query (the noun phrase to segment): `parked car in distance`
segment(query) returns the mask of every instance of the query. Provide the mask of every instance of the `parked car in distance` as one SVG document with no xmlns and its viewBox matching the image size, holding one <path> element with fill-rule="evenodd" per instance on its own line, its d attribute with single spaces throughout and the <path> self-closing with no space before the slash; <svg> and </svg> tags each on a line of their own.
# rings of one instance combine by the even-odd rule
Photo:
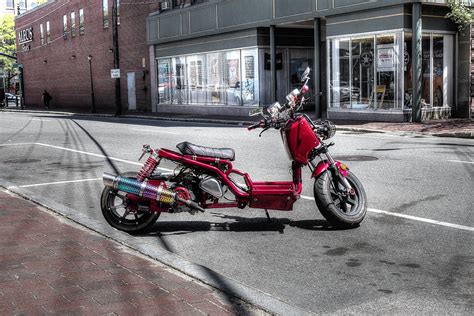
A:
<svg viewBox="0 0 474 316">
<path fill-rule="evenodd" d="M 16 100 L 16 98 L 17 96 L 13 94 L 9 93 L 5 93 L 5 95 L 7 102 L 15 102 Z"/>
</svg>

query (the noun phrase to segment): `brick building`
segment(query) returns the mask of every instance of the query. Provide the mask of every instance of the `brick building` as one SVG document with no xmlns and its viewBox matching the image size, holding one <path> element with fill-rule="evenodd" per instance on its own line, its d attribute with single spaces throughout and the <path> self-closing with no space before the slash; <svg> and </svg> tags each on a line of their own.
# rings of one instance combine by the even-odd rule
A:
<svg viewBox="0 0 474 316">
<path fill-rule="evenodd" d="M 51 104 L 53 108 L 73 108 L 90 109 L 92 104 L 91 83 L 92 78 L 96 109 L 98 112 L 115 111 L 115 80 L 111 78 L 111 71 L 114 67 L 112 16 L 112 8 L 113 0 L 79 0 L 71 1 L 51 0 L 44 4 L 16 17 L 17 49 L 18 63 L 24 64 L 25 106 L 41 106 L 41 95 L 45 89 L 54 97 Z M 158 10 L 159 1 L 140 1 L 130 0 L 119 4 L 119 24 L 118 29 L 121 77 L 122 107 L 126 109 L 145 111 L 151 110 L 149 64 L 149 48 L 146 42 L 146 18 L 150 12 Z"/>
</svg>

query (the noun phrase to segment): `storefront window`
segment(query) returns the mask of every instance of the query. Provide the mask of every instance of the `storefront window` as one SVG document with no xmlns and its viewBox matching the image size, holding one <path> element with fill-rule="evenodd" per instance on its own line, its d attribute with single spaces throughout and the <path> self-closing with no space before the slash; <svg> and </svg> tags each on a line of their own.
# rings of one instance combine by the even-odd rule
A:
<svg viewBox="0 0 474 316">
<path fill-rule="evenodd" d="M 399 65 L 401 65 L 399 50 L 399 38 L 395 35 L 380 35 L 376 37 L 377 45 L 377 63 L 376 67 L 377 71 L 376 94 L 375 107 L 378 109 L 394 109 L 401 108 L 400 95 L 401 86 L 399 78 Z"/>
<path fill-rule="evenodd" d="M 442 35 L 438 34 L 424 33 L 422 37 L 422 92 L 421 101 L 422 107 L 436 107 L 451 106 L 453 101 L 453 90 L 454 52 L 453 47 L 454 43 L 454 39 L 453 35 Z M 412 34 L 406 32 L 405 36 L 404 59 L 404 104 L 406 108 L 412 108 L 412 59 L 411 55 L 412 45 Z"/>
<path fill-rule="evenodd" d="M 159 102 L 165 104 L 209 104 L 238 106 L 243 105 L 258 105 L 259 101 L 258 95 L 258 76 L 257 53 L 256 49 L 207 53 L 203 54 L 158 59 L 158 84 Z"/>
<path fill-rule="evenodd" d="M 422 91 L 421 102 L 423 107 L 427 106 L 431 106 L 431 59 L 430 60 L 431 52 L 431 39 L 429 34 L 423 34 L 422 39 Z"/>
<path fill-rule="evenodd" d="M 400 53 L 401 32 L 394 34 L 383 34 L 356 36 L 349 38 L 339 38 L 329 39 L 329 64 L 328 68 L 329 74 L 330 107 L 335 108 L 362 110 L 366 109 L 377 110 L 383 109 L 388 110 L 401 108 L 402 81 L 399 77 L 401 72 L 403 57 Z"/>
<path fill-rule="evenodd" d="M 188 99 L 187 98 L 187 89 L 186 74 L 185 70 L 186 64 L 184 57 L 177 57 L 172 59 L 172 72 L 171 81 L 172 85 L 171 90 L 171 102 L 174 104 L 187 104 Z"/>
<path fill-rule="evenodd" d="M 186 58 L 188 74 L 187 75 L 189 79 L 189 103 L 194 104 L 205 104 L 207 99 L 205 86 L 206 86 L 204 73 L 206 73 L 205 64 L 205 55 L 196 55 L 192 56 L 189 56 Z"/>
<path fill-rule="evenodd" d="M 351 95 L 352 99 L 352 109 L 363 109 L 368 108 L 369 105 L 373 103 L 374 79 L 374 42 L 373 35 L 369 37 L 357 37 L 352 39 L 352 91 Z"/>
<path fill-rule="evenodd" d="M 172 78 L 171 65 L 171 59 L 162 59 L 158 61 L 158 89 L 159 99 L 160 103 L 171 103 L 171 92 L 172 84 L 171 76 Z"/>
<path fill-rule="evenodd" d="M 331 107 L 350 108 L 351 101 L 350 74 L 350 49 L 349 51 L 350 43 L 350 39 L 336 39 L 331 41 L 331 52 L 330 56 L 331 60 L 330 63 L 331 67 L 330 74 Z"/>
<path fill-rule="evenodd" d="M 241 95 L 242 105 L 258 105 L 258 97 L 259 93 L 258 84 L 259 80 L 258 78 L 257 55 L 257 50 L 243 50 L 242 53 L 242 61 L 241 65 L 242 81 L 240 85 L 241 91 Z"/>
<path fill-rule="evenodd" d="M 208 74 L 208 103 L 213 104 L 226 104 L 224 89 L 224 74 L 225 76 L 224 66 L 223 53 L 219 52 L 220 53 L 213 53 L 207 54 Z"/>
<path fill-rule="evenodd" d="M 225 70 L 226 74 L 224 83 L 226 88 L 226 96 L 228 103 L 226 104 L 235 105 L 241 105 L 242 99 L 241 83 L 240 68 L 240 51 L 231 51 L 225 53 L 226 57 L 226 65 Z"/>
<path fill-rule="evenodd" d="M 301 49 L 289 49 L 289 69 L 290 91 L 296 88 L 300 88 L 301 84 L 301 77 L 307 67 L 313 68 L 313 50 Z M 313 92 L 313 80 L 311 79 L 309 80 L 308 85 Z M 311 74 L 311 78 L 314 77 Z"/>
</svg>

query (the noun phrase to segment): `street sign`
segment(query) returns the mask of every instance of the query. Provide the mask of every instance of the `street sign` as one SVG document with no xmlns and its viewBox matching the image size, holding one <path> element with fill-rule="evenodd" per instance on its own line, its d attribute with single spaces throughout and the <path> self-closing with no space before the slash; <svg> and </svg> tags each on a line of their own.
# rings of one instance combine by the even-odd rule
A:
<svg viewBox="0 0 474 316">
<path fill-rule="evenodd" d="M 120 78 L 120 69 L 111 69 L 111 78 L 114 79 Z"/>
<path fill-rule="evenodd" d="M 13 68 L 17 69 L 18 68 L 23 68 L 23 64 L 15 63 L 13 63 Z"/>
</svg>

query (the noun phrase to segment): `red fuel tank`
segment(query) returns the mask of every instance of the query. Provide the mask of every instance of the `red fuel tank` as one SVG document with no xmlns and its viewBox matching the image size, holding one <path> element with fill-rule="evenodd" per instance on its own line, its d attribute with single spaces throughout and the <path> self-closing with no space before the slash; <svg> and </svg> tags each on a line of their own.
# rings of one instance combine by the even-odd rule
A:
<svg viewBox="0 0 474 316">
<path fill-rule="evenodd" d="M 299 163 L 306 165 L 308 162 L 308 156 L 312 150 L 320 145 L 320 141 L 313 130 L 310 124 L 305 118 L 301 117 L 297 117 L 296 119 L 288 121 L 287 126 L 281 131 L 283 140 L 289 154 L 293 160 Z"/>
</svg>

